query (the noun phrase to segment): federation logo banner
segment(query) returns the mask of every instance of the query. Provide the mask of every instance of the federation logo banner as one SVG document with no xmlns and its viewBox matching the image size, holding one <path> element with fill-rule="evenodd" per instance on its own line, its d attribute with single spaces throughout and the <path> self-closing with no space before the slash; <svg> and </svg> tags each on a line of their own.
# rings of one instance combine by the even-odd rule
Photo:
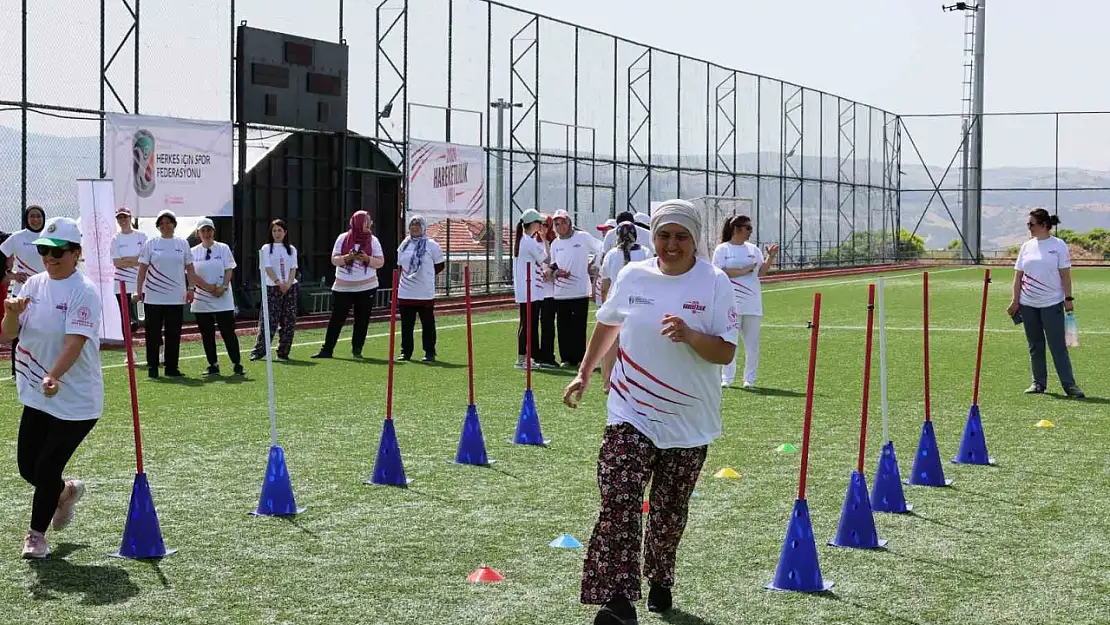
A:
<svg viewBox="0 0 1110 625">
<path fill-rule="evenodd" d="M 82 242 L 83 273 L 93 282 L 99 292 L 102 310 L 99 334 L 101 340 L 123 341 L 121 314 L 116 296 L 119 292 L 119 286 L 115 279 L 115 268 L 111 258 L 111 241 L 116 231 L 114 215 L 115 205 L 112 180 L 77 180 L 77 197 L 80 209 L 80 226 Z M 88 317 L 88 311 L 78 311 L 79 318 Z"/>
<path fill-rule="evenodd" d="M 486 208 L 485 189 L 486 156 L 484 148 L 428 141 L 412 140 L 409 144 L 409 177 L 407 191 L 409 213 L 423 215 L 430 224 L 445 219 L 471 219 L 484 220 Z"/>
<path fill-rule="evenodd" d="M 105 162 L 108 177 L 114 180 L 115 200 L 131 208 L 136 217 L 154 218 L 163 209 L 173 210 L 178 217 L 215 217 L 232 216 L 233 180 L 232 142 L 233 128 L 231 123 L 109 113 L 105 117 Z"/>
</svg>

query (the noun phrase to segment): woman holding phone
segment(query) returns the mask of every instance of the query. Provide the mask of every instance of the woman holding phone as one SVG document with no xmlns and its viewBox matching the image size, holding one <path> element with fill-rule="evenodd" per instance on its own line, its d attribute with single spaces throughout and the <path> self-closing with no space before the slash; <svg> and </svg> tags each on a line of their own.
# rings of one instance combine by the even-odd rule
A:
<svg viewBox="0 0 1110 625">
<path fill-rule="evenodd" d="M 336 276 L 332 287 L 333 295 L 333 309 L 327 329 L 324 346 L 311 358 L 320 359 L 331 359 L 341 331 L 350 312 L 354 308 L 354 325 L 352 337 L 352 353 L 355 358 L 361 359 L 375 295 L 379 285 L 377 272 L 385 263 L 384 252 L 378 239 L 372 233 L 373 222 L 366 211 L 356 211 L 349 220 L 349 230 L 338 236 L 333 247 L 332 263 L 336 268 Z"/>
</svg>

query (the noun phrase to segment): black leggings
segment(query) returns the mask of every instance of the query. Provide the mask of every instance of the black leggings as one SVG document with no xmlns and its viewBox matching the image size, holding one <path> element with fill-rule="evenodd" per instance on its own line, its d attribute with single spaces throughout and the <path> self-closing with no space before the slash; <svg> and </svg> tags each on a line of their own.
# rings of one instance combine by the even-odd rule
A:
<svg viewBox="0 0 1110 625">
<path fill-rule="evenodd" d="M 537 308 L 537 303 L 540 310 L 540 345 L 538 362 L 546 364 L 556 364 L 555 351 L 556 325 L 555 321 L 556 315 L 555 299 L 551 298 L 546 298 L 541 303 L 533 302 L 533 309 Z"/>
<path fill-rule="evenodd" d="M 155 369 L 159 368 L 159 348 L 162 344 L 164 327 L 165 351 L 165 368 L 167 372 L 178 372 L 179 358 L 184 305 L 161 305 L 145 304 L 146 322 L 146 360 L 148 368 Z"/>
<path fill-rule="evenodd" d="M 131 331 L 133 332 L 138 328 L 137 305 L 132 298 L 130 293 L 127 295 L 126 299 L 121 295 L 117 293 L 116 298 L 121 310 L 121 325 L 123 321 L 122 309 L 126 306 L 129 314 L 130 326 Z"/>
<path fill-rule="evenodd" d="M 215 333 L 217 325 L 231 362 L 236 365 L 240 364 L 240 347 L 238 338 L 235 332 L 235 326 L 234 311 L 222 311 L 213 313 L 194 313 L 209 366 L 216 365 L 218 359 Z"/>
<path fill-rule="evenodd" d="M 414 334 L 416 319 L 419 314 L 422 331 L 422 347 L 426 357 L 435 357 L 437 337 L 434 310 L 434 306 L 430 305 L 398 305 L 402 323 L 402 330 L 401 351 L 404 356 L 411 357 L 414 347 Z"/>
<path fill-rule="evenodd" d="M 97 420 L 70 421 L 62 420 L 36 409 L 24 406 L 19 430 L 17 448 L 17 462 L 20 475 L 35 488 L 33 499 L 30 529 L 40 532 L 47 532 L 65 485 L 62 478 L 65 467 L 77 448 L 96 424 Z"/>
<path fill-rule="evenodd" d="M 538 362 L 542 361 L 540 349 L 540 334 L 539 322 L 542 305 L 538 302 L 533 302 L 531 306 L 531 355 L 532 359 Z M 518 356 L 523 357 L 527 356 L 527 332 L 526 319 L 528 315 L 528 303 L 522 303 L 518 305 L 519 307 L 519 318 L 517 338 L 518 340 Z"/>
<path fill-rule="evenodd" d="M 326 334 L 325 343 L 321 349 L 321 353 L 331 354 L 335 347 L 341 331 L 352 308 L 354 309 L 354 325 L 352 335 L 352 351 L 361 352 L 364 346 L 373 306 L 376 288 L 363 291 L 355 292 L 343 292 L 333 291 L 333 308 Z"/>
</svg>

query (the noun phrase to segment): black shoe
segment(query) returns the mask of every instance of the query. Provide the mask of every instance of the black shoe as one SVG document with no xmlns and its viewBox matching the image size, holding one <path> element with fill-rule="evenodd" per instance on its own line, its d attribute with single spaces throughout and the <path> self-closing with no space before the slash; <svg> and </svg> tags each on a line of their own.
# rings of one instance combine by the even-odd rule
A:
<svg viewBox="0 0 1110 625">
<path fill-rule="evenodd" d="M 159 379 L 159 372 L 158 367 L 148 367 L 148 374 L 149 378 L 154 379 Z"/>
<path fill-rule="evenodd" d="M 594 620 L 594 625 L 638 625 L 638 621 L 635 608 L 631 602 L 624 598 L 620 597 L 611 601 L 602 607 L 598 612 Z"/>
<path fill-rule="evenodd" d="M 181 371 L 176 369 L 172 370 L 167 369 L 165 372 L 166 377 L 175 378 L 181 378 L 185 377 Z"/>
<path fill-rule="evenodd" d="M 433 355 L 425 355 L 422 360 L 422 362 L 428 363 L 432 363 L 436 362 L 436 357 L 433 353 Z"/>
<path fill-rule="evenodd" d="M 1081 389 L 1076 385 L 1071 386 L 1066 388 L 1065 392 L 1067 396 L 1077 399 L 1081 399 L 1085 398 L 1085 395 Z"/>
<path fill-rule="evenodd" d="M 250 356 L 250 361 L 257 361 L 262 360 L 266 357 L 265 356 L 264 354 L 261 355 L 253 353 Z"/>
<path fill-rule="evenodd" d="M 239 376 L 244 376 L 246 373 L 244 367 L 240 364 L 235 364 L 233 370 L 234 375 Z"/>
<path fill-rule="evenodd" d="M 1034 383 L 1023 392 L 1026 394 L 1044 394 L 1046 389 L 1045 385 L 1038 383 Z"/>
<path fill-rule="evenodd" d="M 331 352 L 321 350 L 321 351 L 310 357 L 313 359 L 330 359 L 333 357 Z"/>
<path fill-rule="evenodd" d="M 218 365 L 209 365 L 204 375 L 205 377 L 220 376 L 220 370 Z"/>
<path fill-rule="evenodd" d="M 363 358 L 362 351 L 361 349 L 352 349 L 352 356 L 356 359 L 361 359 Z"/>
<path fill-rule="evenodd" d="M 662 613 L 672 610 L 672 594 L 670 588 L 651 582 L 647 602 L 647 608 L 649 612 Z"/>
<path fill-rule="evenodd" d="M 277 354 L 277 359 L 284 362 L 289 362 L 290 358 L 289 354 Z"/>
</svg>

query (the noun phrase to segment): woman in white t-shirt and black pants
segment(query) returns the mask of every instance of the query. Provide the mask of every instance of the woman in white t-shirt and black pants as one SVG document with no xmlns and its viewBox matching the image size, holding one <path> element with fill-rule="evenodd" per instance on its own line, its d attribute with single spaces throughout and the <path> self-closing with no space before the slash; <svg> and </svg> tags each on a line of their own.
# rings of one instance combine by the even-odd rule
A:
<svg viewBox="0 0 1110 625">
<path fill-rule="evenodd" d="M 720 367 L 732 360 L 736 348 L 738 324 L 730 282 L 725 274 L 699 255 L 702 223 L 700 214 L 688 201 L 670 200 L 656 208 L 650 222 L 656 258 L 631 263 L 620 272 L 605 304 L 596 313 L 597 324 L 578 374 L 564 392 L 564 402 L 574 408 L 588 385 L 593 369 L 619 337 L 619 357 L 613 371 L 607 405 L 607 424 L 599 455 L 597 472 L 602 501 L 583 567 L 580 601 L 601 606 L 594 624 L 623 625 L 636 622 L 634 603 L 641 598 L 641 551 L 650 588 L 647 604 L 649 611 L 666 612 L 671 608 L 677 548 L 687 520 L 688 502 L 707 454 L 708 444 L 722 433 Z M 641 533 L 641 506 L 648 481 L 652 482 L 646 534 Z"/>
<path fill-rule="evenodd" d="M 425 219 L 417 214 L 408 219 L 408 235 L 398 248 L 397 262 L 401 270 L 398 289 L 398 310 L 402 320 L 401 361 L 410 361 L 414 347 L 414 335 L 416 319 L 419 315 L 422 332 L 422 346 L 424 353 L 423 362 L 434 362 L 436 358 L 436 346 L 437 340 L 434 311 L 435 295 L 435 278 L 445 267 L 445 256 L 439 244 L 427 237 L 427 227 Z"/>
<path fill-rule="evenodd" d="M 159 364 L 164 364 L 166 377 L 184 377 L 179 368 L 181 333 L 185 303 L 192 303 L 194 297 L 191 285 L 195 279 L 192 254 L 187 240 L 174 235 L 177 224 L 176 216 L 172 211 L 164 210 L 157 215 L 156 224 L 161 236 L 149 239 L 143 244 L 139 259 L 140 264 L 136 284 L 137 291 L 144 304 L 146 333 L 146 358 L 149 377 L 159 378 Z M 159 363 L 159 348 L 164 344 L 165 363 Z"/>
<path fill-rule="evenodd" d="M 531 326 L 531 353 L 533 361 L 537 363 L 541 360 L 539 323 L 541 310 L 545 300 L 546 284 L 543 279 L 544 267 L 547 256 L 544 243 L 540 242 L 534 237 L 543 228 L 544 218 L 536 209 L 527 209 L 516 226 L 514 249 L 513 268 L 514 297 L 519 309 L 519 320 L 517 337 L 518 357 L 516 366 L 519 370 L 525 368 L 528 349 L 528 327 Z M 528 316 L 528 282 L 531 281 L 531 317 Z M 531 274 L 527 273 L 530 265 Z"/>
<path fill-rule="evenodd" d="M 196 277 L 194 281 L 194 298 L 191 307 L 199 329 L 208 365 L 205 375 L 216 376 L 220 374 L 215 335 L 218 328 L 229 358 L 233 364 L 234 375 L 246 375 L 241 362 L 239 341 L 235 331 L 234 302 L 231 281 L 236 264 L 230 246 L 215 240 L 215 228 L 211 219 L 205 218 L 198 221 L 196 230 L 202 242 L 191 249 L 194 270 Z"/>
<path fill-rule="evenodd" d="M 289 360 L 294 337 L 298 308 L 299 289 L 297 280 L 298 262 L 298 253 L 296 247 L 290 244 L 288 238 L 288 226 L 283 219 L 275 219 L 270 226 L 270 240 L 258 251 L 265 271 L 265 295 L 268 299 L 268 307 L 270 318 L 270 336 L 278 335 L 277 359 L 285 361 Z M 260 314 L 257 340 L 250 356 L 251 360 L 263 360 L 269 347 L 266 343 L 266 334 L 264 330 L 264 316 Z"/>
<path fill-rule="evenodd" d="M 45 271 L 43 259 L 39 256 L 34 241 L 38 239 L 45 225 L 45 214 L 42 208 L 36 205 L 26 207 L 23 217 L 25 228 L 11 234 L 0 246 L 0 250 L 6 258 L 6 276 L 9 281 L 9 295 L 18 295 L 23 284 L 32 276 Z M 11 350 L 15 353 L 18 339 L 14 339 Z M 16 375 L 15 363 L 13 358 L 12 375 Z"/>
<path fill-rule="evenodd" d="M 714 265 L 723 270 L 730 280 L 734 295 L 736 311 L 740 320 L 740 331 L 745 349 L 744 388 L 753 388 L 758 375 L 760 329 L 763 312 L 760 278 L 766 275 L 773 264 L 779 250 L 779 245 L 770 245 L 766 259 L 759 247 L 749 242 L 753 229 L 750 217 L 743 215 L 736 215 L 726 219 L 722 229 L 721 242 L 714 251 L 712 260 Z M 736 375 L 736 358 L 722 369 L 722 386 L 731 385 Z"/>
<path fill-rule="evenodd" d="M 95 286 L 77 270 L 81 252 L 81 233 L 75 220 L 57 217 L 47 224 L 42 238 L 32 239 L 45 263 L 45 271 L 24 280 L 19 295 L 6 299 L 2 330 L 4 338 L 21 340 L 12 360 L 17 366 L 16 383 L 20 402 L 24 405 L 18 436 L 17 459 L 20 475 L 34 487 L 30 525 L 21 557 L 38 560 L 51 554 L 44 535 L 50 527 L 62 530 L 72 521 L 76 504 L 85 492 L 81 480 L 63 481 L 63 471 L 77 448 L 97 423 L 103 408 L 103 385 L 98 335 L 102 313 L 100 296 Z"/>
<path fill-rule="evenodd" d="M 549 270 L 554 280 L 554 301 L 560 358 L 564 367 L 578 367 L 585 353 L 590 299 L 592 285 L 590 273 L 590 257 L 598 253 L 602 243 L 589 234 L 573 227 L 568 211 L 560 209 L 553 214 L 553 222 L 557 236 L 551 245 Z"/>
<path fill-rule="evenodd" d="M 653 252 L 648 248 L 642 246 L 637 242 L 638 228 L 631 221 L 620 224 L 616 229 L 617 233 L 614 248 L 609 250 L 604 256 L 600 273 L 600 293 L 602 306 L 607 300 L 621 270 L 629 263 L 644 260 L 653 256 Z M 617 354 L 618 344 L 614 344 L 602 359 L 601 368 L 603 393 L 609 394 L 610 389 L 609 381 Z"/>
<path fill-rule="evenodd" d="M 131 331 L 134 332 L 138 327 L 137 305 L 131 296 L 135 295 L 141 248 L 148 238 L 146 233 L 134 229 L 131 210 L 124 205 L 116 209 L 116 220 L 120 230 L 113 237 L 110 245 L 112 262 L 115 268 L 116 296 L 122 310 L 124 306 L 128 307 Z M 119 282 L 125 283 L 127 297 L 122 296 L 118 291 Z"/>
<path fill-rule="evenodd" d="M 1021 246 L 1015 265 L 1015 273 L 1012 285 L 1013 296 L 1007 312 L 1013 317 L 1019 315 L 1024 327 L 1030 354 L 1033 383 L 1025 392 L 1032 394 L 1045 393 L 1047 386 L 1046 341 L 1063 390 L 1069 397 L 1080 398 L 1086 397 L 1075 380 L 1065 338 L 1065 312 L 1074 311 L 1071 271 L 1070 252 L 1063 240 L 1051 235 L 1051 228 L 1059 224 L 1059 218 L 1040 208 L 1030 211 L 1027 220 L 1027 227 L 1032 238 Z"/>
<path fill-rule="evenodd" d="M 321 359 L 331 358 L 340 333 L 349 313 L 354 309 L 354 324 L 352 336 L 352 353 L 355 358 L 361 358 L 370 319 L 376 291 L 379 285 L 377 272 L 385 263 L 384 253 L 379 241 L 372 233 L 373 222 L 366 211 L 356 211 L 349 221 L 349 230 L 338 236 L 332 250 L 332 263 L 336 268 L 336 276 L 332 287 L 333 295 L 333 310 L 329 321 L 324 344 L 312 358 Z"/>
</svg>

